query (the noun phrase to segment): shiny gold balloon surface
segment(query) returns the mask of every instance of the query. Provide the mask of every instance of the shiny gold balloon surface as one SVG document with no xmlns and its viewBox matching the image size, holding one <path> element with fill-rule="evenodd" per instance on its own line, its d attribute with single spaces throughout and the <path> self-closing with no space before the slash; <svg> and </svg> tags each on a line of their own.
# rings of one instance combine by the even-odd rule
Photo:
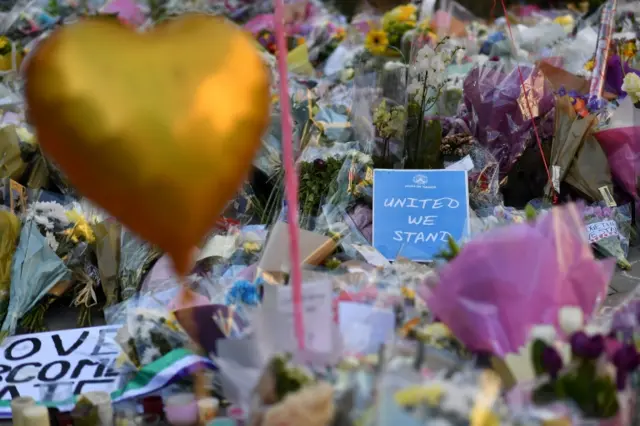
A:
<svg viewBox="0 0 640 426">
<path fill-rule="evenodd" d="M 41 146 L 60 166 L 80 192 L 110 212 L 126 226 L 171 254 L 178 273 L 185 274 L 190 269 L 192 250 L 215 224 L 217 218 L 246 176 L 268 122 L 270 101 L 268 72 L 251 38 L 235 25 L 220 18 L 202 15 L 187 15 L 159 26 L 146 33 L 138 33 L 109 18 L 92 18 L 61 28 L 40 44 L 26 65 L 26 94 L 29 120 L 35 126 Z"/>
</svg>

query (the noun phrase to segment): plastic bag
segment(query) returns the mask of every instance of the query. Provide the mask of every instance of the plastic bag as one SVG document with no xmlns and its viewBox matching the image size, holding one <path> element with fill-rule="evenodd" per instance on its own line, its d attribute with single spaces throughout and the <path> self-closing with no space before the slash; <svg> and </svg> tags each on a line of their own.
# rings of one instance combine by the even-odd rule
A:
<svg viewBox="0 0 640 426">
<path fill-rule="evenodd" d="M 494 70 L 489 64 L 472 70 L 464 81 L 464 106 L 458 116 L 483 147 L 487 149 L 499 162 L 501 179 L 508 174 L 515 162 L 531 144 L 535 143 L 533 126 L 529 112 L 530 108 L 541 139 L 548 139 L 553 133 L 553 111 L 554 102 L 552 90 L 539 69 L 526 66 L 520 67 L 528 94 L 522 94 L 519 72 L 515 70 L 507 74 Z"/>
</svg>

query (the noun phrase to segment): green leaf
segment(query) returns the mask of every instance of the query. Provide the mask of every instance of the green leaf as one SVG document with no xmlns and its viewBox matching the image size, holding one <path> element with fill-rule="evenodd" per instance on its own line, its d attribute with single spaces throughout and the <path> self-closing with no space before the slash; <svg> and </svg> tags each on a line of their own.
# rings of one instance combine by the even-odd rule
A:
<svg viewBox="0 0 640 426">
<path fill-rule="evenodd" d="M 545 405 L 550 404 L 558 400 L 557 391 L 557 386 L 554 382 L 550 382 L 542 385 L 535 389 L 532 396 L 533 401 L 537 404 L 541 405 Z"/>
<path fill-rule="evenodd" d="M 542 360 L 542 355 L 544 350 L 547 345 L 542 340 L 536 339 L 533 343 L 531 347 L 531 359 L 536 376 L 538 377 L 546 373 Z"/>
<path fill-rule="evenodd" d="M 528 205 L 525 208 L 525 213 L 527 222 L 528 221 L 533 221 L 537 218 L 537 214 L 538 214 L 534 207 L 530 204 L 526 204 Z"/>
</svg>

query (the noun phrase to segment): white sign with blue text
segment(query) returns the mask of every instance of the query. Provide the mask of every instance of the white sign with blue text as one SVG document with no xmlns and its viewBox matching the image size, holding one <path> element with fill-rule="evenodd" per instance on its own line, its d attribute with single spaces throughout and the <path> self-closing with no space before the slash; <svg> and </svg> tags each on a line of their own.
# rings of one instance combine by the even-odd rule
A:
<svg viewBox="0 0 640 426">
<path fill-rule="evenodd" d="M 389 260 L 393 260 L 400 256 L 415 261 L 431 261 L 446 246 L 450 236 L 457 241 L 469 234 L 469 213 L 467 171 L 461 170 L 395 170 L 375 169 L 374 173 L 373 188 L 373 246 Z"/>
</svg>

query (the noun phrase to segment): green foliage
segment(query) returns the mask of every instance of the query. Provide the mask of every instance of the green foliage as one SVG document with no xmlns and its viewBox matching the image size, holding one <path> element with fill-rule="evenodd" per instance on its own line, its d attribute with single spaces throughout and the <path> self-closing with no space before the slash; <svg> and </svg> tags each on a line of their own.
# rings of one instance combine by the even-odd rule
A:
<svg viewBox="0 0 640 426">
<path fill-rule="evenodd" d="M 527 221 L 535 221 L 535 218 L 536 220 L 538 214 L 534 207 L 530 204 L 526 204 L 528 205 L 525 208 L 525 213 Z"/>
<path fill-rule="evenodd" d="M 619 410 L 616 386 L 612 378 L 605 374 L 598 374 L 597 361 L 589 360 L 579 360 L 577 364 L 573 366 L 571 370 L 561 375 L 556 379 L 552 379 L 536 388 L 533 393 L 533 401 L 537 404 L 544 405 L 559 401 L 571 401 L 577 405 L 585 418 L 592 419 L 602 419 L 615 417 Z M 541 375 L 544 371 L 542 364 L 542 354 L 545 344 L 540 341 L 535 341 L 532 350 L 532 356 L 536 375 Z"/>
<path fill-rule="evenodd" d="M 327 194 L 334 190 L 337 183 L 337 178 L 342 166 L 344 159 L 340 158 L 330 157 L 325 160 L 317 160 L 313 162 L 303 162 L 300 164 L 299 175 L 300 182 L 299 191 L 301 222 L 318 216 L 320 206 Z"/>
<path fill-rule="evenodd" d="M 448 241 L 448 247 L 444 249 L 439 253 L 436 256 L 437 259 L 441 259 L 449 262 L 455 258 L 460 253 L 461 249 L 458 244 L 452 236 L 449 236 Z"/>
<path fill-rule="evenodd" d="M 311 378 L 298 368 L 288 366 L 288 357 L 279 356 L 272 359 L 271 364 L 271 368 L 274 375 L 276 384 L 275 385 L 278 402 L 282 401 L 288 394 L 297 392 L 300 389 L 311 382 Z"/>
<path fill-rule="evenodd" d="M 386 100 L 383 100 L 374 111 L 373 118 L 374 124 L 378 133 L 384 140 L 393 139 L 400 139 L 403 135 L 404 129 L 405 111 L 403 106 L 394 106 L 388 108 Z"/>
</svg>

